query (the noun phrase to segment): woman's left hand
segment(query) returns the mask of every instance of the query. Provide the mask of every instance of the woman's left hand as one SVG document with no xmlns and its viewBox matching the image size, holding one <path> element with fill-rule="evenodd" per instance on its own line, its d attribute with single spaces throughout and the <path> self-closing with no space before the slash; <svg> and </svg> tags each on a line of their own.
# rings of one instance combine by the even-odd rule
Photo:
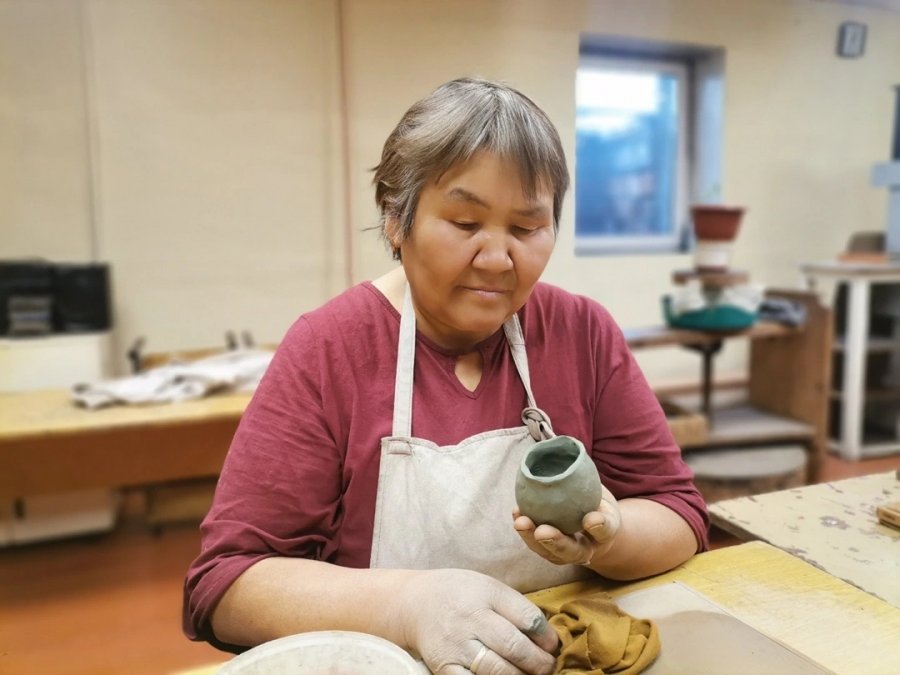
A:
<svg viewBox="0 0 900 675">
<path fill-rule="evenodd" d="M 535 524 L 529 517 L 521 515 L 518 509 L 513 510 L 513 526 L 528 548 L 547 560 L 555 564 L 579 564 L 589 566 L 609 551 L 621 526 L 621 517 L 617 500 L 608 490 L 604 489 L 601 502 L 597 509 L 586 514 L 582 521 L 583 530 L 571 536 L 565 534 L 550 524 Z"/>
</svg>

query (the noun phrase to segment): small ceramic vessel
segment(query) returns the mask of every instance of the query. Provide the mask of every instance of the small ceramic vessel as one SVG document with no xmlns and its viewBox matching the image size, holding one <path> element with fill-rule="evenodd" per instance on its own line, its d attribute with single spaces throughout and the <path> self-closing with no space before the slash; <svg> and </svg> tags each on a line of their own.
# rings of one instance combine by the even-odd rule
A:
<svg viewBox="0 0 900 675">
<path fill-rule="evenodd" d="M 582 519 L 586 513 L 597 510 L 600 504 L 603 489 L 598 470 L 580 441 L 570 436 L 558 436 L 537 443 L 527 451 L 521 462 L 515 488 L 516 499 L 520 512 L 530 518 L 536 525 L 549 524 L 570 535 L 582 530 Z"/>
</svg>

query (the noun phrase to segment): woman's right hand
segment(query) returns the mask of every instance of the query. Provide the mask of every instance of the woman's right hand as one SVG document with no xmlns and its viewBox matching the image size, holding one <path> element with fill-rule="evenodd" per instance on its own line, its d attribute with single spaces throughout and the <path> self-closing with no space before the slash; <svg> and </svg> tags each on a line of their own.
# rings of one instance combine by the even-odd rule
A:
<svg viewBox="0 0 900 675">
<path fill-rule="evenodd" d="M 480 675 L 502 675 L 518 673 L 542 674 L 554 672 L 555 660 L 551 653 L 557 647 L 558 637 L 539 609 L 522 595 L 497 580 L 476 572 L 454 569 L 440 569 L 419 571 L 404 588 L 399 608 L 404 625 L 403 630 L 407 645 L 416 650 L 433 673 L 444 675 L 474 672 Z"/>
</svg>

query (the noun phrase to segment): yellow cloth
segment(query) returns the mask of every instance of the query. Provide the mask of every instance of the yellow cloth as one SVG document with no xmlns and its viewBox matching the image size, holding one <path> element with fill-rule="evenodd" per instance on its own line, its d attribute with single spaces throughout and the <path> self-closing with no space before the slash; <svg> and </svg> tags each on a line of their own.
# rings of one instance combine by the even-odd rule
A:
<svg viewBox="0 0 900 675">
<path fill-rule="evenodd" d="M 660 643 L 657 625 L 650 620 L 636 619 L 619 609 L 612 598 L 607 593 L 597 593 L 590 596 L 567 602 L 560 606 L 557 614 L 551 610 L 556 604 L 552 595 L 544 595 L 537 604 L 545 613 L 560 638 L 560 649 L 557 658 L 556 674 L 583 673 L 594 675 L 605 675 L 611 673 L 627 675 L 636 675 L 652 664 L 660 652 Z"/>
</svg>

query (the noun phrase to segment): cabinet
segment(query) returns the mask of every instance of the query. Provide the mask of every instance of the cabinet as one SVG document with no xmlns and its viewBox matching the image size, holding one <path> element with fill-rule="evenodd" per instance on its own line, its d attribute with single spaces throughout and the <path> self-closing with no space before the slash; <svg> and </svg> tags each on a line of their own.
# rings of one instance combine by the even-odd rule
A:
<svg viewBox="0 0 900 675">
<path fill-rule="evenodd" d="M 830 433 L 832 444 L 844 459 L 852 460 L 900 452 L 900 328 L 900 264 L 847 262 L 804 263 L 801 268 L 811 289 L 816 289 L 819 281 L 831 281 L 834 285 L 835 340 L 833 353 L 834 373 L 830 396 L 834 413 Z"/>
<path fill-rule="evenodd" d="M 53 335 L 30 338 L 0 339 L 0 393 L 19 392 L 71 386 L 80 381 L 90 381 L 111 376 L 111 335 L 107 332 L 67 335 Z M 19 495 L 12 501 L 0 500 L 0 547 L 110 529 L 114 526 L 118 498 L 117 493 L 107 488 L 41 495 Z"/>
<path fill-rule="evenodd" d="M 664 327 L 625 330 L 626 340 L 632 349 L 671 346 L 693 347 L 704 356 L 701 381 L 707 402 L 712 383 L 713 356 L 724 340 L 751 339 L 748 369 L 748 389 L 746 401 L 724 408 L 706 408 L 709 429 L 705 439 L 681 444 L 685 453 L 715 448 L 738 448 L 793 444 L 802 445 L 808 453 L 807 480 L 816 481 L 825 451 L 833 327 L 831 310 L 822 304 L 815 293 L 803 291 L 774 290 L 766 294 L 800 304 L 805 308 L 807 319 L 802 327 L 793 327 L 762 321 L 745 330 L 727 333 L 673 329 Z"/>
</svg>

